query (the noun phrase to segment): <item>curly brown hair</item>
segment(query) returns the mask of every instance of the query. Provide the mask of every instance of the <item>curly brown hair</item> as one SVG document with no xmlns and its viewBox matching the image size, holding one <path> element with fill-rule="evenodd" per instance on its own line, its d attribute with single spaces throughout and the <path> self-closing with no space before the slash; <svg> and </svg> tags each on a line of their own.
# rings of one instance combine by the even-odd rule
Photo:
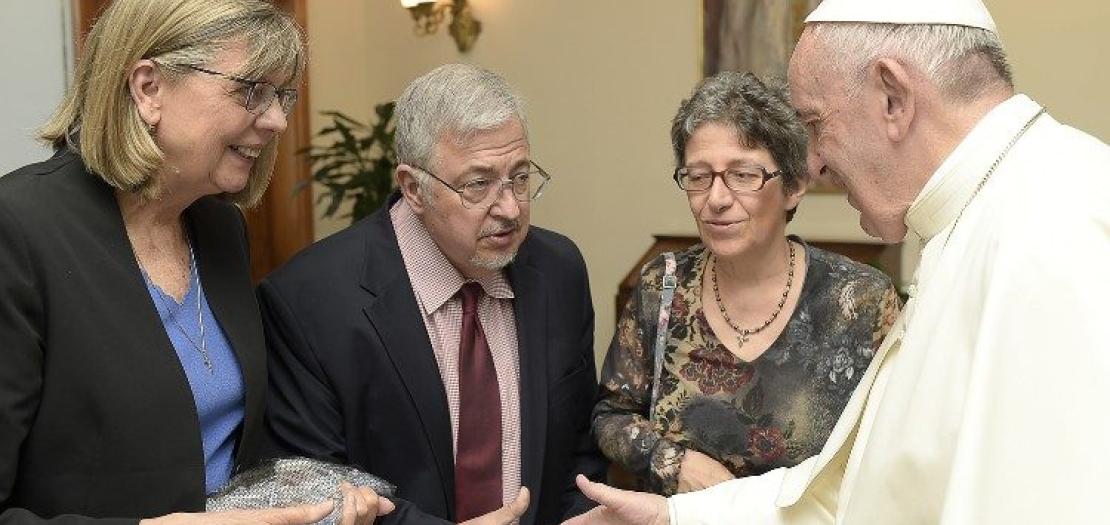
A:
<svg viewBox="0 0 1110 525">
<path fill-rule="evenodd" d="M 785 84 L 780 81 L 763 82 L 753 74 L 726 71 L 704 79 L 688 99 L 683 100 L 672 122 L 671 136 L 676 166 L 685 164 L 685 151 L 688 140 L 699 127 L 708 123 L 724 124 L 737 130 L 745 147 L 766 147 L 782 173 L 783 187 L 787 195 L 796 192 L 807 179 L 806 161 L 807 133 L 796 112 L 790 104 Z M 796 211 L 796 207 L 787 212 L 787 221 L 791 221 Z"/>
</svg>

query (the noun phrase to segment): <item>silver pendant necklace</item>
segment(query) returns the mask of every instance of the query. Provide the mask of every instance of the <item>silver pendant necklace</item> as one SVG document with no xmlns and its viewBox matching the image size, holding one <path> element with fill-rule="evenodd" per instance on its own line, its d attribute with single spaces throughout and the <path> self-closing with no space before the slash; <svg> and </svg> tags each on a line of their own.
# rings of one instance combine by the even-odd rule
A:
<svg viewBox="0 0 1110 525">
<path fill-rule="evenodd" d="M 171 319 L 178 331 L 202 357 L 203 363 L 210 374 L 214 373 L 214 366 L 207 351 L 206 338 L 203 311 L 203 290 L 200 283 L 198 270 L 193 249 L 191 243 L 189 245 L 190 261 L 192 272 L 192 279 L 196 286 L 197 323 L 199 328 L 200 342 L 199 344 L 190 337 L 188 331 L 184 329 L 175 316 L 170 316 L 170 308 L 164 297 L 165 293 L 152 282 L 144 268 L 141 268 L 145 280 L 156 289 L 155 295 L 166 313 Z"/>
</svg>

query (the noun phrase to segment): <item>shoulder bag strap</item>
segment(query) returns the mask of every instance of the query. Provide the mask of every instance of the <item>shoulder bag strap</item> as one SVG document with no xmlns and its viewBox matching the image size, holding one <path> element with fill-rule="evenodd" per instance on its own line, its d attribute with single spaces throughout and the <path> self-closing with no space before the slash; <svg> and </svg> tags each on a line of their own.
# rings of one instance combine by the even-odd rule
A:
<svg viewBox="0 0 1110 525">
<path fill-rule="evenodd" d="M 654 423 L 656 407 L 658 401 L 660 388 L 660 381 L 663 363 L 663 356 L 668 336 L 668 329 L 671 306 L 676 286 L 675 270 L 676 266 L 675 254 L 671 252 L 663 252 L 665 266 L 662 280 L 657 327 L 653 355 L 653 362 L 654 366 L 650 406 L 649 411 L 649 421 Z"/>
</svg>

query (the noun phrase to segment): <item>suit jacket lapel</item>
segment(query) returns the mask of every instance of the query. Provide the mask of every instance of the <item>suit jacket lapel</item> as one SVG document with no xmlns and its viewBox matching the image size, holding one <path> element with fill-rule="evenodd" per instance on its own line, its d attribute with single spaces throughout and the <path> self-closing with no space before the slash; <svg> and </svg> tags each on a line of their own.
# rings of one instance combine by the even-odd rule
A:
<svg viewBox="0 0 1110 525">
<path fill-rule="evenodd" d="M 98 239 L 103 250 L 90 256 L 89 264 L 102 265 L 105 278 L 119 283 L 120 291 L 112 299 L 120 302 L 115 306 L 130 313 L 132 321 L 128 340 L 136 343 L 122 345 L 114 351 L 123 352 L 120 356 L 164 388 L 171 391 L 179 404 L 163 409 L 164 424 L 177 425 L 183 418 L 196 429 L 192 445 L 198 458 L 203 457 L 203 448 L 194 400 L 187 378 L 148 290 L 140 267 L 135 257 L 113 189 L 97 176 L 89 172 L 74 153 L 66 151 L 56 154 L 60 162 L 70 158 L 80 166 L 65 175 L 78 178 L 77 190 L 80 194 L 72 204 L 80 208 L 90 235 Z M 198 501 L 203 495 L 203 477 L 196 492 Z"/>
<path fill-rule="evenodd" d="M 529 525 L 535 522 L 538 505 L 546 444 L 548 411 L 547 350 L 547 297 L 541 274 L 528 263 L 527 240 L 519 252 L 517 260 L 509 269 L 509 278 L 514 291 L 514 313 L 517 329 L 520 370 L 520 408 L 522 433 L 521 446 L 521 482 L 530 489 L 532 504 L 519 522 L 524 525 Z"/>
<path fill-rule="evenodd" d="M 236 237 L 238 232 L 219 220 L 217 215 L 208 209 L 208 204 L 202 199 L 187 210 L 188 223 L 199 273 L 202 280 L 204 296 L 224 332 L 239 363 L 244 383 L 245 404 L 243 431 L 239 437 L 240 451 L 243 443 L 254 443 L 253 429 L 262 428 L 259 420 L 263 415 L 264 397 L 266 393 L 266 370 L 264 344 L 258 311 L 251 307 L 254 303 L 249 274 L 245 270 L 248 266 L 242 258 L 229 257 L 228 247 L 240 246 L 246 251 L 245 241 Z M 242 257 L 250 257 L 245 252 Z"/>
<path fill-rule="evenodd" d="M 398 373 L 416 409 L 435 459 L 448 509 L 454 509 L 454 459 L 450 418 L 446 396 L 433 349 L 400 254 L 386 205 L 369 220 L 371 228 L 378 230 L 366 236 L 372 239 L 389 239 L 389 244 L 374 243 L 367 247 L 367 262 L 362 286 L 368 293 L 368 301 L 363 311 Z"/>
<path fill-rule="evenodd" d="M 91 260 L 93 264 L 109 264 L 104 273 L 120 276 L 121 296 L 127 303 L 118 306 L 132 312 L 135 317 L 134 330 L 138 339 L 159 347 L 153 353 L 161 366 L 170 365 L 158 371 L 178 371 L 177 377 L 185 387 L 181 392 L 190 394 L 188 399 L 192 407 L 192 398 L 185 375 L 149 292 L 141 269 L 135 257 L 113 189 L 93 174 L 86 171 L 82 164 L 81 170 L 69 175 L 81 179 L 80 191 L 88 193 L 93 204 L 81 214 L 87 218 L 86 224 L 101 241 L 103 261 Z M 76 154 L 67 152 L 62 154 L 67 156 Z"/>
</svg>

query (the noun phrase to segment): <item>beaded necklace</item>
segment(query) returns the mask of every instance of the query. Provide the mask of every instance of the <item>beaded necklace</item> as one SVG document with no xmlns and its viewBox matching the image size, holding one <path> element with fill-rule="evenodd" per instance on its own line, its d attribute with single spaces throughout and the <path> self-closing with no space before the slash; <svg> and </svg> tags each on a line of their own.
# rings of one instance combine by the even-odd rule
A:
<svg viewBox="0 0 1110 525">
<path fill-rule="evenodd" d="M 716 270 L 717 262 L 714 255 L 711 270 L 711 278 L 715 301 L 722 316 L 731 328 L 737 332 L 738 348 L 742 348 L 751 336 L 767 328 L 779 315 L 783 309 L 791 289 L 795 270 L 795 248 L 793 243 L 788 240 L 789 250 L 789 266 L 787 283 L 776 308 L 768 319 L 758 327 L 746 329 L 740 327 L 730 317 L 720 294 L 719 289 Z"/>
</svg>

